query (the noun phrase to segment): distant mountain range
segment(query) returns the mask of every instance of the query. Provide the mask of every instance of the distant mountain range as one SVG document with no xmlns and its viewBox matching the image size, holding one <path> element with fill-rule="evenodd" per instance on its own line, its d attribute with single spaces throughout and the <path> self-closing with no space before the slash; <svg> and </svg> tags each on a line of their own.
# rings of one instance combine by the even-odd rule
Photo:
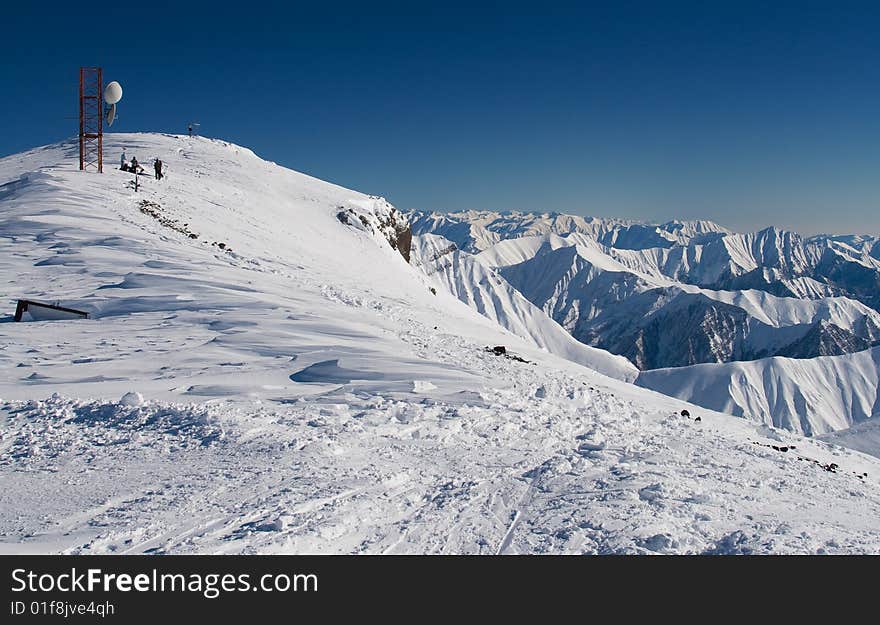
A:
<svg viewBox="0 0 880 625">
<path fill-rule="evenodd" d="M 455 254 L 457 268 L 479 266 L 488 274 L 514 290 L 581 342 L 625 357 L 642 372 L 638 383 L 667 391 L 694 402 L 807 432 L 824 432 L 873 415 L 878 410 L 854 409 L 858 403 L 874 405 L 871 397 L 836 402 L 833 415 L 817 417 L 808 403 L 795 399 L 744 401 L 727 406 L 727 399 L 719 398 L 717 379 L 712 388 L 680 381 L 680 376 L 708 375 L 704 366 L 753 361 L 748 376 L 739 375 L 752 397 L 778 394 L 778 383 L 756 372 L 771 370 L 797 387 L 793 374 L 780 373 L 780 363 L 854 354 L 880 344 L 880 238 L 865 235 L 805 237 L 773 227 L 747 234 L 734 233 L 710 221 L 676 221 L 658 224 L 557 214 L 507 213 L 468 211 L 455 213 L 415 212 L 408 215 L 415 237 L 430 235 L 436 271 L 444 255 Z M 442 271 L 448 288 L 492 318 L 486 292 L 477 297 L 454 284 L 469 281 L 449 266 Z M 820 382 L 848 394 L 852 384 L 836 377 L 852 369 L 824 365 L 815 369 Z M 720 367 L 713 376 L 722 378 L 742 369 Z M 649 373 L 659 369 L 676 369 L 676 375 Z"/>
</svg>

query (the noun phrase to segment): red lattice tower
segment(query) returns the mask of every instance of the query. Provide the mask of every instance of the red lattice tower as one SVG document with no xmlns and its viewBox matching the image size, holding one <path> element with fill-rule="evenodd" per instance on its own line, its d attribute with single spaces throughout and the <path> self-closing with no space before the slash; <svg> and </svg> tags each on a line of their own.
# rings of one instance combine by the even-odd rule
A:
<svg viewBox="0 0 880 625">
<path fill-rule="evenodd" d="M 93 167 L 100 173 L 103 171 L 103 102 L 102 97 L 103 85 L 101 68 L 87 67 L 80 67 L 79 96 L 80 113 L 79 118 L 79 145 L 80 171 Z"/>
</svg>

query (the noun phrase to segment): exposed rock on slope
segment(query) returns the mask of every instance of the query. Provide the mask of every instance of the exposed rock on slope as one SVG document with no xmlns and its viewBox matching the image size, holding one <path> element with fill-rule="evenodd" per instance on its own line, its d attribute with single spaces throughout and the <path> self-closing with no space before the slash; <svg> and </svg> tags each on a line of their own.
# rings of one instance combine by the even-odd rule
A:
<svg viewBox="0 0 880 625">
<path fill-rule="evenodd" d="M 370 195 L 370 201 L 345 207 L 340 206 L 336 217 L 343 223 L 364 231 L 374 236 L 380 236 L 408 262 L 410 261 L 410 255 L 412 240 L 412 230 L 405 216 L 383 198 Z"/>
</svg>

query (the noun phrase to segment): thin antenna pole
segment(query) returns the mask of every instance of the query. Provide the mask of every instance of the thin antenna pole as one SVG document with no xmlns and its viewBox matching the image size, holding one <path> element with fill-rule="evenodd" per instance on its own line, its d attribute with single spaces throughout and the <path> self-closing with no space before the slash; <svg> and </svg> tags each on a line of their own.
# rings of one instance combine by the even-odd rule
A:
<svg viewBox="0 0 880 625">
<path fill-rule="evenodd" d="M 84 74 L 85 68 L 80 67 L 79 84 L 79 169 L 84 171 L 84 154 L 85 150 L 84 133 L 84 117 L 85 113 L 84 108 Z"/>
<path fill-rule="evenodd" d="M 97 141 L 98 139 L 98 172 L 103 174 L 103 121 L 104 117 L 103 112 L 103 77 L 102 68 L 97 68 L 97 98 L 98 134 Z"/>
</svg>

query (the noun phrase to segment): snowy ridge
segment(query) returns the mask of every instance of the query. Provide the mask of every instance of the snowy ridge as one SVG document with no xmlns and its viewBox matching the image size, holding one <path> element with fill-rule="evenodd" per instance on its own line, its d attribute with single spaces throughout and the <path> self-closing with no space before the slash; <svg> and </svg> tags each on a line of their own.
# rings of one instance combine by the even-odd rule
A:
<svg viewBox="0 0 880 625">
<path fill-rule="evenodd" d="M 637 384 L 717 410 L 809 435 L 826 434 L 880 416 L 880 347 L 852 354 L 808 359 L 774 358 L 752 361 L 645 371 L 640 374 Z"/>
<path fill-rule="evenodd" d="M 494 269 L 530 301 L 566 328 L 579 341 L 626 356 L 643 370 L 701 363 L 756 359 L 776 354 L 801 357 L 857 351 L 880 341 L 880 313 L 853 299 L 838 297 L 809 300 L 776 296 L 761 290 L 721 291 L 706 289 L 630 269 L 609 249 L 579 234 L 565 236 L 527 237 L 503 241 L 476 256 L 481 263 Z M 671 322 L 684 310 L 690 324 Z"/>
<path fill-rule="evenodd" d="M 495 272 L 581 342 L 627 357 L 642 370 L 664 370 L 661 374 L 641 374 L 642 383 L 705 406 L 729 411 L 804 431 L 826 432 L 872 415 L 863 408 L 872 404 L 875 371 L 871 366 L 858 372 L 868 383 L 850 389 L 851 365 L 803 364 L 765 366 L 764 359 L 776 356 L 799 359 L 856 354 L 880 344 L 880 269 L 877 238 L 866 235 L 804 237 L 773 227 L 753 233 L 735 234 L 708 222 L 680 222 L 680 227 L 547 214 L 468 212 L 447 214 L 415 213 L 414 230 L 451 234 L 461 245 L 480 250 L 476 260 Z M 797 389 L 804 368 L 823 378 L 820 387 L 835 390 L 825 403 L 812 404 L 794 399 L 791 393 L 776 395 L 775 387 Z M 736 366 L 721 366 L 714 375 L 706 365 L 761 360 L 746 369 L 772 371 L 777 384 L 759 383 L 737 374 Z M 722 384 L 729 377 L 730 390 Z"/>
<path fill-rule="evenodd" d="M 627 381 L 633 381 L 639 372 L 624 358 L 588 346 L 576 340 L 541 310 L 530 302 L 493 271 L 480 264 L 470 255 L 457 249 L 453 243 L 438 235 L 423 235 L 415 238 L 414 255 L 416 259 L 415 264 L 420 267 L 442 287 L 482 314 L 518 336 L 533 341 L 538 347 L 543 348 L 556 355 L 586 366 L 608 376 Z"/>
<path fill-rule="evenodd" d="M 110 168 L 102 175 L 78 173 L 74 141 L 0 160 L 0 275 L 10 314 L 17 296 L 57 301 L 94 312 L 91 321 L 0 324 L 0 478 L 0 552 L 64 553 L 871 553 L 880 549 L 880 459 L 724 415 L 611 378 L 537 347 L 533 335 L 523 339 L 466 305 L 392 247 L 383 224 L 396 223 L 384 201 L 266 163 L 245 149 L 221 141 L 165 135 L 104 135 L 108 164 L 123 148 L 144 163 L 159 155 L 170 169 L 164 182 L 145 177 L 135 193 L 130 175 Z M 534 321 L 511 295 L 499 311 Z M 529 363 L 493 355 L 485 346 L 504 345 Z M 344 223 L 337 215 L 350 209 L 370 224 Z"/>
<path fill-rule="evenodd" d="M 407 214 L 415 234 L 435 233 L 443 236 L 456 243 L 459 248 L 470 253 L 478 253 L 487 249 L 500 241 L 515 238 L 548 235 L 583 234 L 605 245 L 623 249 L 637 249 L 664 247 L 696 241 L 710 241 L 729 231 L 709 221 L 673 221 L 662 224 L 651 224 L 628 220 L 586 217 L 556 213 L 541 214 L 518 212 L 466 211 L 447 213 L 415 211 Z"/>
</svg>

